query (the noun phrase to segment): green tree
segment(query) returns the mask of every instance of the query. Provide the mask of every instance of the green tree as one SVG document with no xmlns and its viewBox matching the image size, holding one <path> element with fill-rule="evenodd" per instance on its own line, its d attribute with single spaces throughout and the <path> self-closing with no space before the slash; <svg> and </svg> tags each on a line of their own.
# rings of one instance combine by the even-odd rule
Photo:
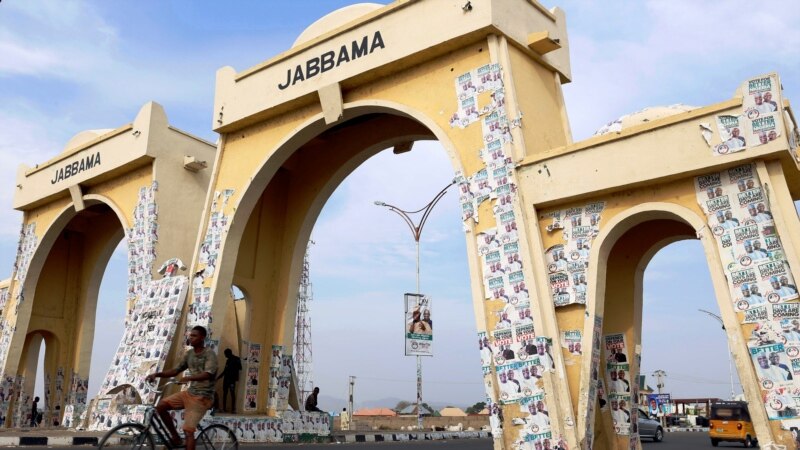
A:
<svg viewBox="0 0 800 450">
<path fill-rule="evenodd" d="M 486 403 L 484 402 L 477 402 L 477 403 L 467 408 L 465 411 L 468 414 L 477 414 L 481 411 L 486 407 Z"/>
<path fill-rule="evenodd" d="M 397 404 L 394 409 L 395 412 L 399 412 L 408 407 L 413 402 L 402 400 L 397 403 Z"/>
<path fill-rule="evenodd" d="M 432 413 L 430 414 L 434 417 L 439 417 L 440 415 L 439 411 L 436 410 L 426 403 L 424 402 L 422 403 L 423 411 L 426 409 Z"/>
</svg>

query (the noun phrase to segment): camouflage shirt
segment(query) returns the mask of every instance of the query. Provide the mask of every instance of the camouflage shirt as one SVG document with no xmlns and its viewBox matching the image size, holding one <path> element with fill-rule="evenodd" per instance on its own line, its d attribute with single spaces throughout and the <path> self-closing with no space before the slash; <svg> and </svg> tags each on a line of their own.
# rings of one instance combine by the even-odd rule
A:
<svg viewBox="0 0 800 450">
<path fill-rule="evenodd" d="M 195 376 L 207 371 L 211 374 L 211 378 L 203 381 L 190 381 L 188 391 L 192 395 L 213 398 L 215 390 L 214 383 L 218 367 L 217 355 L 210 348 L 205 347 L 202 352 L 196 354 L 193 348 L 187 351 L 178 367 L 179 372 L 189 369 L 189 376 Z"/>
</svg>

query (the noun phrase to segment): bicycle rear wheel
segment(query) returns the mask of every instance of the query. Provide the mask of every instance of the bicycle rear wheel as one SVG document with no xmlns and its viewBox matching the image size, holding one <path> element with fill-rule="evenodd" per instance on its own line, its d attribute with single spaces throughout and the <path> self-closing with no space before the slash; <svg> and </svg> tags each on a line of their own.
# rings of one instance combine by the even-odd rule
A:
<svg viewBox="0 0 800 450">
<path fill-rule="evenodd" d="M 196 441 L 197 450 L 239 450 L 238 440 L 233 432 L 226 426 L 219 424 L 212 424 L 202 430 Z"/>
<path fill-rule="evenodd" d="M 127 448 L 133 450 L 155 450 L 154 442 L 152 437 L 144 426 L 138 423 L 125 423 L 114 428 L 107 432 L 98 445 L 98 449 L 110 448 L 119 449 Z"/>
</svg>

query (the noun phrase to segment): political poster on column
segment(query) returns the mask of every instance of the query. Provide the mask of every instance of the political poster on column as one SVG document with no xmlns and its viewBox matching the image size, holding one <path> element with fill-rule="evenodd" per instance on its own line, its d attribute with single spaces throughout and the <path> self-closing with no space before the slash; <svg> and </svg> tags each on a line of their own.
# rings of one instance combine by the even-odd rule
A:
<svg viewBox="0 0 800 450">
<path fill-rule="evenodd" d="M 420 294 L 405 293 L 405 352 L 406 356 L 433 356 L 433 340 L 431 306 L 431 298 Z"/>
</svg>

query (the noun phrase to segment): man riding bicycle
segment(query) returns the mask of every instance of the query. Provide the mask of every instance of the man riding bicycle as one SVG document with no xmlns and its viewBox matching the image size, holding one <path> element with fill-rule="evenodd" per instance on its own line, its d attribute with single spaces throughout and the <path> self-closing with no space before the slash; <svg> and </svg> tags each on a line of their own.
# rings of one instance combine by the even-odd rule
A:
<svg viewBox="0 0 800 450">
<path fill-rule="evenodd" d="M 213 403 L 215 377 L 218 367 L 217 355 L 209 348 L 205 347 L 206 329 L 201 326 L 195 326 L 190 332 L 186 343 L 193 348 L 186 352 L 178 366 L 170 370 L 151 374 L 146 377 L 147 381 L 152 382 L 155 378 L 174 377 L 188 369 L 190 375 L 179 377 L 178 382 L 189 382 L 188 389 L 161 399 L 156 406 L 156 410 L 170 433 L 173 446 L 180 446 L 181 440 L 168 411 L 185 409 L 185 418 L 182 428 L 185 433 L 185 445 L 187 450 L 195 450 L 195 432 L 199 422 Z"/>
</svg>

